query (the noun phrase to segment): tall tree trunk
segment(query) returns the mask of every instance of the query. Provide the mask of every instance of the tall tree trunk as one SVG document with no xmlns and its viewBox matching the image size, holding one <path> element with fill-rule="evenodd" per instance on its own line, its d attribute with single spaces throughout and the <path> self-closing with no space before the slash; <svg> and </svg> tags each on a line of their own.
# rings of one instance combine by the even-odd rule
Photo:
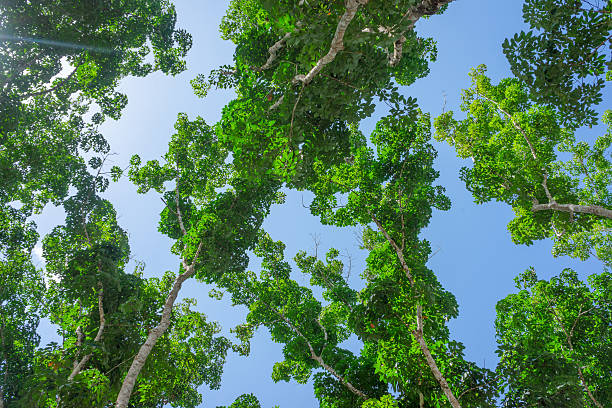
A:
<svg viewBox="0 0 612 408">
<path fill-rule="evenodd" d="M 149 355 L 157 341 L 165 332 L 169 326 L 172 312 L 173 306 L 184 281 L 193 275 L 195 269 L 193 264 L 186 267 L 184 273 L 178 275 L 173 284 L 173 286 L 165 302 L 163 309 L 161 318 L 158 325 L 150 331 L 146 340 L 140 348 L 130 367 L 128 372 L 124 380 L 115 404 L 115 408 L 126 408 L 127 406 L 138 376 L 144 366 Z"/>
</svg>

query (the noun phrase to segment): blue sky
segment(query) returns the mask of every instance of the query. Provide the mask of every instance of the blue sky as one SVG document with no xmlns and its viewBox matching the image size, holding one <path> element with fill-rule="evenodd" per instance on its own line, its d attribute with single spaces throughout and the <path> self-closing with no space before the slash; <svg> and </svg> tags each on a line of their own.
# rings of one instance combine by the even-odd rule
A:
<svg viewBox="0 0 612 408">
<path fill-rule="evenodd" d="M 453 204 L 449 212 L 434 212 L 431 224 L 423 233 L 437 252 L 428 265 L 437 275 L 444 286 L 456 295 L 460 308 L 460 317 L 450 323 L 452 336 L 465 344 L 467 357 L 491 369 L 496 365 L 494 323 L 496 302 L 514 290 L 513 277 L 533 265 L 541 277 L 548 278 L 559 273 L 564 267 L 574 267 L 583 278 L 602 269 L 593 261 L 580 262 L 567 258 L 553 259 L 550 253 L 552 243 L 545 241 L 529 247 L 513 245 L 505 226 L 512 217 L 511 209 L 503 204 L 492 203 L 476 206 L 458 176 L 459 167 L 469 164 L 456 158 L 454 152 L 445 145 L 434 143 L 440 153 L 435 166 L 440 172 L 439 184 L 445 186 Z M 188 70 L 174 78 L 156 74 L 145 78 L 127 78 L 121 84 L 121 88 L 128 96 L 129 102 L 120 121 L 105 123 L 103 131 L 117 155 L 111 159 L 123 168 L 132 154 L 138 153 L 144 160 L 158 158 L 164 153 L 178 112 L 186 112 L 191 118 L 200 115 L 210 124 L 218 120 L 222 106 L 232 98 L 232 92 L 213 91 L 206 99 L 197 99 L 188 82 L 198 74 L 232 62 L 233 45 L 219 38 L 218 25 L 227 5 L 226 0 L 174 0 L 178 13 L 178 25 L 193 34 L 194 45 L 188 57 Z M 522 28 L 521 1 L 481 0 L 459 0 L 452 3 L 446 13 L 417 23 L 417 30 L 421 36 L 432 36 L 438 41 L 438 60 L 431 65 L 431 75 L 404 89 L 405 94 L 416 97 L 422 110 L 435 116 L 441 113 L 446 94 L 446 110 L 458 111 L 461 89 L 469 87 L 468 71 L 482 62 L 489 67 L 489 74 L 496 80 L 510 75 L 508 65 L 501 51 L 501 42 Z M 292 383 L 273 383 L 270 378 L 273 363 L 282 359 L 280 345 L 271 342 L 266 330 L 260 330 L 254 340 L 250 358 L 229 355 L 220 391 L 203 390 L 204 406 L 228 405 L 241 393 L 255 393 L 265 407 L 317 407 L 311 386 Z M 145 276 L 159 276 L 166 270 L 177 270 L 178 260 L 169 253 L 170 241 L 157 232 L 158 215 L 163 205 L 155 193 L 138 195 L 134 186 L 125 179 L 110 187 L 107 196 L 117 208 L 121 225 L 128 231 L 134 258 L 146 263 Z M 352 257 L 351 281 L 360 288 L 359 275 L 364 268 L 365 252 L 359 250 L 354 230 L 325 227 L 302 206 L 302 199 L 308 203 L 308 194 L 289 192 L 286 205 L 274 207 L 264 226 L 274 239 L 286 242 L 286 257 L 293 257 L 298 250 L 313 251 L 313 234 L 321 239 L 320 254 L 332 246 Z M 207 295 L 209 287 L 191 280 L 183 289 L 183 296 L 198 298 L 198 309 L 223 325 L 225 331 L 243 321 L 246 311 L 239 308 L 231 308 L 229 302 L 212 300 Z M 49 207 L 38 220 L 42 234 L 63 221 L 62 211 Z M 372 118 L 361 124 L 366 135 L 385 111 L 381 106 Z M 580 135 L 591 140 L 597 136 L 600 126 Z M 52 327 L 42 325 L 43 340 L 52 338 Z M 609 101 L 609 91 L 603 100 Z"/>
</svg>

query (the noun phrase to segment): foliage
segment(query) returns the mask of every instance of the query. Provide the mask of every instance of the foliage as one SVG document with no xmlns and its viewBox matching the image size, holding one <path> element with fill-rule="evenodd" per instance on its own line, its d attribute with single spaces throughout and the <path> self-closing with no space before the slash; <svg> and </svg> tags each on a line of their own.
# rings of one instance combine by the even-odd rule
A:
<svg viewBox="0 0 612 408">
<path fill-rule="evenodd" d="M 578 127 L 583 124 L 594 125 L 597 120 L 597 115 L 593 107 L 602 101 L 602 89 L 612 63 L 606 50 L 612 47 L 611 37 L 612 21 L 610 14 L 612 10 L 612 3 L 606 0 L 593 2 L 569 0 L 526 0 L 523 5 L 523 18 L 530 28 L 527 32 L 523 31 L 504 41 L 503 50 L 510 64 L 513 74 L 529 88 L 531 99 L 558 111 L 563 124 L 572 127 Z"/>
<path fill-rule="evenodd" d="M 67 213 L 66 224 L 55 228 L 44 240 L 44 255 L 46 260 L 47 284 L 46 314 L 57 327 L 63 339 L 62 345 L 53 343 L 37 352 L 34 361 L 34 371 L 23 385 L 22 395 L 16 406 L 105 407 L 113 399 L 128 368 L 125 363 L 133 356 L 150 329 L 159 317 L 159 311 L 171 287 L 173 276 L 169 271 L 162 279 L 144 279 L 138 274 L 126 274 L 124 270 L 129 254 L 127 235 L 117 224 L 116 214 L 111 204 L 90 192 L 81 192 L 67 200 L 64 207 Z M 158 406 L 160 401 L 183 407 L 196 407 L 201 401 L 201 396 L 196 390 L 203 382 L 214 388 L 218 387 L 226 352 L 230 343 L 224 338 L 215 336 L 221 330 L 217 324 L 207 322 L 205 315 L 191 309 L 195 301 L 186 299 L 174 309 L 171 326 L 151 357 L 135 395 L 141 407 Z M 85 365 L 77 370 L 78 361 L 85 361 Z"/>
<path fill-rule="evenodd" d="M 191 36 L 183 30 L 175 29 L 176 13 L 173 5 L 164 0 L 142 0 L 117 3 L 109 0 L 95 2 L 45 1 L 33 3 L 20 0 L 13 0 L 0 4 L 2 42 L 0 64 L 0 140 L 3 147 L 0 151 L 0 198 L 2 202 L 19 201 L 28 209 L 40 208 L 49 201 L 59 204 L 68 193 L 68 186 L 77 184 L 84 170 L 83 152 L 105 155 L 110 147 L 96 128 L 107 116 L 118 119 L 128 97 L 116 91 L 119 80 L 127 76 L 145 76 L 156 70 L 175 75 L 185 69 L 183 58 L 191 45 Z M 154 64 L 145 61 L 152 53 Z M 95 170 L 100 166 L 94 162 L 89 163 Z M 77 23 L 81 30 L 73 29 Z"/>
<path fill-rule="evenodd" d="M 474 166 L 461 168 L 461 177 L 478 204 L 494 200 L 512 205 L 516 217 L 507 225 L 514 242 L 529 245 L 535 240 L 549 237 L 555 241 L 554 255 L 570 255 L 584 259 L 596 254 L 606 265 L 611 266 L 609 247 L 611 220 L 591 213 L 556 210 L 552 208 L 542 210 L 540 203 L 558 203 L 610 208 L 612 203 L 609 185 L 612 180 L 611 143 L 610 129 L 592 144 L 577 140 L 572 132 L 560 126 L 558 116 L 552 109 L 531 103 L 526 88 L 516 79 L 505 79 L 495 86 L 485 74 L 485 67 L 481 66 L 472 72 L 472 87 L 464 91 L 462 108 L 467 115 L 466 119 L 456 120 L 452 110 L 435 119 L 436 138 L 446 142 L 455 148 L 459 157 L 472 159 Z M 610 113 L 605 113 L 604 122 L 610 124 Z M 569 155 L 570 159 L 566 161 L 558 158 Z"/>
<path fill-rule="evenodd" d="M 416 282 L 412 282 L 383 233 L 367 229 L 364 235 L 364 245 L 369 249 L 368 268 L 364 273 L 366 287 L 359 292 L 351 288 L 343 276 L 343 266 L 336 250 L 329 251 L 325 263 L 300 251 L 295 258 L 298 269 L 311 276 L 310 285 L 322 288 L 322 300 L 310 288 L 300 285 L 290 277 L 290 265 L 283 258 L 284 245 L 265 235 L 261 235 L 254 253 L 262 258 L 262 270 L 258 277 L 253 271 L 229 276 L 217 282 L 232 294 L 232 302 L 250 307 L 247 322 L 236 330 L 243 340 L 252 336 L 256 327 L 265 326 L 270 330 L 272 340 L 283 344 L 284 361 L 275 364 L 272 377 L 275 381 L 295 379 L 299 383 L 307 382 L 315 369 L 314 381 L 315 395 L 323 407 L 352 407 L 371 398 L 385 398 L 389 384 L 399 393 L 398 402 L 403 406 L 415 405 L 421 398 L 433 406 L 445 406 L 446 399 L 426 362 L 418 342 L 412 339 L 417 306 L 426 309 L 426 339 L 438 365 L 456 392 L 462 392 L 462 406 L 492 406 L 496 392 L 492 385 L 492 373 L 463 360 L 461 343 L 450 340 L 446 320 L 457 315 L 457 306 L 453 296 L 442 288 L 431 271 L 424 266 L 430 252 L 428 243 L 418 239 L 419 232 L 428 223 L 432 205 L 448 209 L 449 202 L 440 188 L 431 186 L 438 174 L 431 168 L 435 154 L 429 143 L 429 118 L 416 112 L 413 117 L 399 118 L 387 117 L 380 121 L 371 139 L 376 146 L 376 153 L 366 144 L 365 139 L 355 128 L 351 130 L 351 155 L 345 162 L 317 175 L 320 179 L 311 187 L 317 195 L 310 208 L 326 223 L 338 225 L 368 224 L 373 219 L 381 223 L 386 232 L 402 243 L 402 253 Z M 359 354 L 343 349 L 340 343 L 356 334 L 364 346 Z M 338 207 L 338 193 L 347 196 L 348 204 Z"/>
<path fill-rule="evenodd" d="M 508 296 L 497 304 L 497 316 L 496 325 L 500 362 L 498 369 L 503 378 L 507 389 L 504 399 L 504 407 L 543 406 L 585 407 L 608 406 L 612 403 L 612 385 L 609 373 L 612 368 L 612 333 L 610 323 L 612 308 L 612 276 L 608 272 L 589 276 L 588 285 L 581 281 L 573 270 L 567 269 L 549 281 L 538 280 L 534 270 L 530 268 L 516 279 L 519 292 Z M 594 401 L 584 390 L 589 389 Z M 601 405 L 595 405 L 595 399 Z"/>
<path fill-rule="evenodd" d="M 7 259 L 0 261 L 0 279 L 2 283 L 0 290 L 0 387 L 3 399 L 10 401 L 16 398 L 25 379 L 30 373 L 32 369 L 32 359 L 39 342 L 39 336 L 36 331 L 41 314 L 39 306 L 42 302 L 44 294 L 44 287 L 40 270 L 36 269 L 27 255 L 17 253 L 12 254 Z"/>
</svg>

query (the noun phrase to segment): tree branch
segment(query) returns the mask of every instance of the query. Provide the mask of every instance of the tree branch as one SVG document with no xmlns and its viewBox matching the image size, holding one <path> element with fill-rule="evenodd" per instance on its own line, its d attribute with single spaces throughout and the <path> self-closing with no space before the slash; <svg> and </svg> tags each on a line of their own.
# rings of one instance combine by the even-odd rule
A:
<svg viewBox="0 0 612 408">
<path fill-rule="evenodd" d="M 344 36 L 348 26 L 355 16 L 360 6 L 367 4 L 369 0 L 347 0 L 346 5 L 346 9 L 339 21 L 333 38 L 328 53 L 320 59 L 317 62 L 313 68 L 305 75 L 301 74 L 297 75 L 292 79 L 294 83 L 300 82 L 306 87 L 322 69 L 326 65 L 333 61 L 338 53 L 344 49 Z"/>
<path fill-rule="evenodd" d="M 532 211 L 537 212 L 537 211 L 554 210 L 563 212 L 574 213 L 581 213 L 594 215 L 610 219 L 612 219 L 612 210 L 606 208 L 601 206 L 593 205 L 560 204 L 555 201 L 545 204 L 534 204 L 532 207 Z"/>
<path fill-rule="evenodd" d="M 331 374 L 352 392 L 365 400 L 369 399 L 367 395 L 358 389 L 343 377 L 336 372 L 334 368 L 326 364 L 321 356 L 316 353 L 310 342 L 302 332 L 281 312 L 273 306 L 264 301 L 259 299 L 267 308 L 275 313 L 284 320 L 291 329 L 302 338 L 304 339 L 311 354 L 311 359 L 315 360 L 320 366 Z M 327 332 L 318 320 L 316 320 L 317 324 L 322 328 L 326 342 L 327 340 Z"/>
<path fill-rule="evenodd" d="M 94 342 L 100 342 L 105 328 L 106 322 L 105 315 L 103 307 L 103 287 L 101 283 L 102 282 L 98 282 L 98 308 L 100 324 L 99 325 L 98 331 L 94 339 Z M 90 353 L 82 357 L 82 358 L 79 362 L 74 365 L 73 369 L 68 378 L 68 382 L 74 381 L 74 379 L 81 371 L 92 357 L 93 353 Z M 77 328 L 77 333 L 78 339 L 77 344 L 81 345 L 80 344 L 82 340 L 82 333 L 79 334 Z"/>
<path fill-rule="evenodd" d="M 418 343 L 422 352 L 431 371 L 453 408 L 462 408 L 457 398 L 455 397 L 446 380 L 439 369 L 431 353 L 423 336 L 423 325 L 422 306 L 417 303 L 417 329 L 411 331 L 413 336 Z M 409 327 L 405 322 L 404 324 Z"/>
<path fill-rule="evenodd" d="M 72 71 L 68 76 L 64 78 L 58 83 L 50 88 L 39 91 L 32 92 L 25 94 L 21 96 L 22 100 L 30 97 L 43 95 L 54 91 L 64 86 L 74 75 L 82 64 L 78 64 Z"/>
<path fill-rule="evenodd" d="M 417 303 L 417 317 L 416 321 L 417 325 L 417 330 L 410 330 L 413 336 L 419 345 L 421 351 L 425 357 L 428 365 L 431 371 L 453 408 L 461 408 L 461 406 L 438 367 L 427 345 L 423 336 L 423 326 L 422 305 Z M 395 250 L 398 258 L 411 285 L 414 286 L 415 282 L 411 274 L 410 269 L 405 261 L 402 251 L 388 233 L 377 218 L 368 210 L 371 217 L 385 237 Z M 403 323 L 410 329 L 409 324 Z"/>
<path fill-rule="evenodd" d="M 267 60 L 264 65 L 255 69 L 256 72 L 261 72 L 270 68 L 276 59 L 278 51 L 284 46 L 287 39 L 291 36 L 291 32 L 284 35 L 281 39 L 271 46 L 268 50 L 269 56 Z"/>
<path fill-rule="evenodd" d="M 541 184 L 550 203 L 545 204 L 541 204 L 535 201 L 532 207 L 532 211 L 537 212 L 537 211 L 554 210 L 563 212 L 567 212 L 571 214 L 576 213 L 581 213 L 594 215 L 610 219 L 612 219 L 612 210 L 606 208 L 601 206 L 593 205 L 563 204 L 557 203 L 551 193 L 547 185 L 547 181 L 548 177 L 547 173 L 543 170 L 543 180 Z M 499 104 L 491 99 L 483 95 L 479 95 L 495 105 L 500 112 L 507 116 L 513 125 L 522 135 L 529 147 L 532 156 L 534 160 L 538 160 L 536 152 L 534 147 L 526 133 L 514 119 L 511 114 L 499 106 Z"/>
<path fill-rule="evenodd" d="M 411 275 L 411 271 L 407 264 L 403 255 L 403 252 L 397 244 L 389 234 L 380 222 L 373 214 L 369 209 L 368 212 L 372 219 L 388 241 L 394 249 L 402 267 L 411 285 L 414 285 L 415 283 L 413 276 Z"/>
<path fill-rule="evenodd" d="M 574 329 L 577 323 L 579 318 L 583 315 L 591 311 L 593 308 L 588 310 L 583 313 L 582 310 L 582 306 L 580 306 L 578 314 L 573 324 L 570 332 L 568 333 L 560 317 L 557 313 L 553 305 L 549 299 L 547 299 L 549 309 L 552 313 L 562 330 L 566 337 L 567 342 L 570 350 L 573 352 L 574 350 L 572 339 Z M 599 408 L 604 408 L 602 404 L 597 401 L 594 396 L 591 392 L 585 379 L 581 368 L 579 363 L 577 362 L 575 363 L 578 373 L 578 375 L 585 391 L 593 403 Z"/>
</svg>

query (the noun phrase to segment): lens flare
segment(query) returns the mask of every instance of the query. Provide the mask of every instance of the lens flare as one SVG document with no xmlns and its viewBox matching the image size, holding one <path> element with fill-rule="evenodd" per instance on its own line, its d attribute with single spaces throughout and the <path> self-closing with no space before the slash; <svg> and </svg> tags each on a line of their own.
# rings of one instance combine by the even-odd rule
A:
<svg viewBox="0 0 612 408">
<path fill-rule="evenodd" d="M 79 50 L 85 50 L 94 52 L 110 54 L 114 52 L 113 48 L 91 46 L 73 43 L 52 40 L 35 38 L 25 37 L 21 37 L 3 34 L 0 33 L 0 41 L 21 42 L 25 42 L 36 43 L 41 45 L 45 45 L 65 48 Z"/>
</svg>

